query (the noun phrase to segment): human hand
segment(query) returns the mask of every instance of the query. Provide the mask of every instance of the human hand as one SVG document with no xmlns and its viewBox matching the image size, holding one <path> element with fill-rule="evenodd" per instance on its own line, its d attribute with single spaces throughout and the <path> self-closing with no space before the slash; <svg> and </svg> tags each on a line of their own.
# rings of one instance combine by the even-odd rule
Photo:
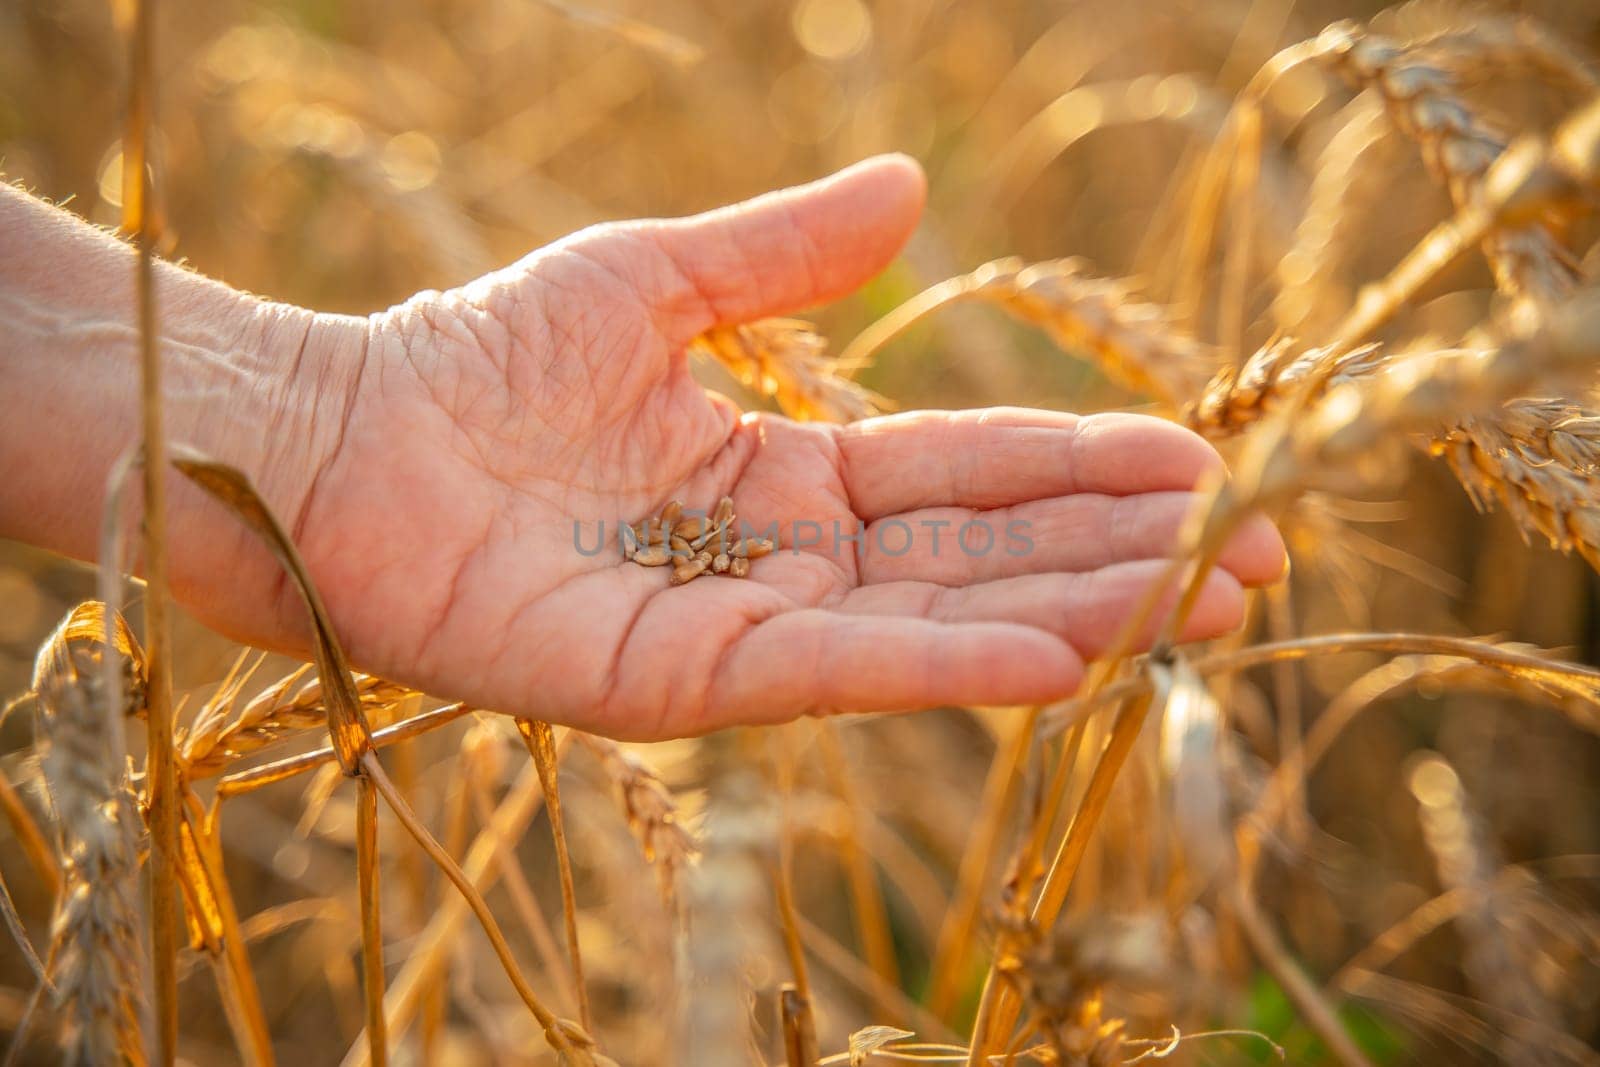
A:
<svg viewBox="0 0 1600 1067">
<path fill-rule="evenodd" d="M 441 695 L 628 738 L 664 738 L 818 712 L 1037 702 L 1067 696 L 1160 571 L 1200 474 L 1221 461 L 1197 436 L 1159 419 L 1117 414 L 1085 417 L 1028 409 L 910 413 L 836 427 L 749 413 L 695 384 L 684 346 L 706 328 L 785 313 L 845 295 L 883 267 L 912 232 L 922 205 L 923 181 L 913 162 L 893 157 L 869 161 L 824 181 L 690 219 L 605 225 L 581 232 L 458 290 L 424 293 L 372 321 L 364 355 L 341 396 L 343 426 L 302 489 L 293 526 L 353 663 Z M 669 588 L 667 571 L 622 562 L 616 524 L 646 517 L 675 497 L 705 508 L 726 494 L 755 529 L 778 525 L 781 550 L 755 563 L 748 581 L 706 578 Z M 1185 640 L 1217 636 L 1241 623 L 1244 585 L 1274 581 L 1285 567 L 1281 541 L 1265 520 L 1248 525 L 1224 554 L 1182 633 Z M 974 516 L 990 525 L 995 542 L 982 554 L 960 550 L 953 531 Z M 863 552 L 832 537 L 868 523 Z M 299 609 L 284 591 L 278 619 Z M 609 545 L 591 554 L 602 521 Z"/>
</svg>

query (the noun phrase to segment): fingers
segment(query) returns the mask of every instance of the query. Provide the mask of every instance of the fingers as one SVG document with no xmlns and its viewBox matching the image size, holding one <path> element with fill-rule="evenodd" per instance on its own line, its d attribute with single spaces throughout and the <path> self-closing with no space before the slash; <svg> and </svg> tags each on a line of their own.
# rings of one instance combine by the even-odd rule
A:
<svg viewBox="0 0 1600 1067">
<path fill-rule="evenodd" d="M 1082 416 L 1033 409 L 1001 408 L 961 412 L 918 412 L 863 421 L 841 429 L 839 436 L 846 485 L 855 513 L 869 521 L 913 509 L 934 506 L 994 508 L 1037 499 L 1086 492 L 1118 495 L 1190 489 L 1203 472 L 1220 466 L 1220 457 L 1199 436 L 1172 423 L 1152 417 L 1117 413 Z"/>
<path fill-rule="evenodd" d="M 614 251 L 633 261 L 615 267 L 634 279 L 642 297 L 655 310 L 660 328 L 677 343 L 684 343 L 713 325 L 741 323 L 768 316 L 786 314 L 848 294 L 892 261 L 915 227 L 925 198 L 925 181 L 918 165 L 906 156 L 892 155 L 870 159 L 816 182 L 767 194 L 735 205 L 683 219 L 630 223 L 616 230 L 636 240 L 615 243 Z M 650 264 L 639 263 L 640 246 L 655 254 Z"/>
<path fill-rule="evenodd" d="M 1065 697 L 1075 690 L 1083 675 L 1083 661 L 1067 643 L 1039 629 L 1002 622 L 943 623 L 922 618 L 854 615 L 813 609 L 784 613 L 754 627 L 729 648 L 712 681 L 707 700 L 706 728 L 733 722 L 777 722 L 817 709 L 848 711 L 912 710 L 946 704 L 968 705 L 1041 703 Z"/>
<path fill-rule="evenodd" d="M 1152 584 L 1162 579 L 1167 569 L 1164 561 L 1150 560 L 1113 565 L 1085 574 L 1044 573 L 954 588 L 923 582 L 897 582 L 862 587 L 848 593 L 834 609 L 842 613 L 920 617 L 953 624 L 1012 622 L 1045 631 L 1068 642 L 1087 660 L 1105 653 L 1136 609 L 1141 606 Z M 1180 641 L 1206 640 L 1233 631 L 1243 623 L 1245 607 L 1244 592 L 1238 581 L 1226 571 L 1211 571 L 1179 634 Z M 1156 638 L 1176 602 L 1178 589 L 1169 586 L 1137 638 L 1135 651 L 1143 651 Z"/>
<path fill-rule="evenodd" d="M 870 523 L 861 539 L 861 581 L 868 583 L 913 580 L 951 586 L 1044 572 L 1088 572 L 1119 562 L 1170 558 L 1197 495 L 1189 492 L 1153 492 L 1124 497 L 1083 493 L 985 511 L 950 507 L 920 509 Z M 1258 515 L 1247 521 L 1226 545 L 1218 564 L 1245 585 L 1267 585 L 1282 577 L 1287 559 L 1281 536 L 1270 520 Z"/>
<path fill-rule="evenodd" d="M 852 590 L 831 609 L 809 609 L 778 614 L 750 628 L 722 656 L 708 689 L 704 728 L 730 723 L 780 721 L 811 710 L 866 711 L 909 710 L 943 704 L 1004 704 L 1045 702 L 1070 695 L 1082 679 L 1083 661 L 1105 653 L 1166 568 L 1160 560 L 1113 565 L 1088 574 L 1043 574 L 955 589 L 916 582 L 891 583 Z M 1244 619 L 1244 592 L 1233 576 L 1219 570 L 1209 575 L 1179 635 L 1185 641 L 1212 638 L 1236 629 Z M 1168 588 L 1135 641 L 1135 651 L 1148 648 L 1177 602 L 1177 588 Z"/>
</svg>

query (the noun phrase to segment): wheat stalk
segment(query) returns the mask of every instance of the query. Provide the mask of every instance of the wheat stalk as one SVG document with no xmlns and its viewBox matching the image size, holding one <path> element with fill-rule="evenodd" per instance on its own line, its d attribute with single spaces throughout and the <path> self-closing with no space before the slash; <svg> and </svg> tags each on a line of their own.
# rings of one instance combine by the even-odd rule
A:
<svg viewBox="0 0 1600 1067">
<path fill-rule="evenodd" d="M 56 999 L 70 1021 L 62 1052 L 66 1062 L 88 1064 L 145 1063 L 141 1019 L 144 1008 L 138 877 L 139 808 L 129 785 L 126 759 L 120 741 L 126 708 L 105 707 L 103 623 L 99 603 L 88 603 L 73 610 L 40 650 L 33 678 L 42 774 L 58 823 L 64 884 L 52 923 Z M 143 671 L 137 655 L 114 649 L 113 654 L 124 658 L 124 679 L 138 679 Z M 121 634 L 126 634 L 119 617 L 115 622 Z"/>
</svg>

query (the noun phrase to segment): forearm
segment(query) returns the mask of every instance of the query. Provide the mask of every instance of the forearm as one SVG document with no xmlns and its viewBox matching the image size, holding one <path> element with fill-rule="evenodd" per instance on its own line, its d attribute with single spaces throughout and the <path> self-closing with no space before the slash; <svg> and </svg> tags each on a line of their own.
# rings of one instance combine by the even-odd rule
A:
<svg viewBox="0 0 1600 1067">
<path fill-rule="evenodd" d="M 125 243 L 11 187 L 0 187 L 0 394 L 6 398 L 6 416 L 0 423 L 0 465 L 6 480 L 0 495 L 0 534 L 86 560 L 95 558 L 108 474 L 118 457 L 140 436 L 138 335 L 135 325 L 134 253 Z M 166 263 L 156 263 L 156 298 L 162 350 L 164 408 L 168 440 L 190 444 L 246 471 L 287 525 L 293 523 L 310 493 L 315 472 L 337 439 L 344 399 L 359 369 L 366 321 L 318 315 L 298 308 L 261 301 Z M 187 485 L 174 484 L 171 494 L 172 575 L 179 596 L 208 619 L 247 635 L 272 640 L 281 636 L 238 616 L 236 600 L 274 587 L 270 563 L 229 517 Z"/>
</svg>

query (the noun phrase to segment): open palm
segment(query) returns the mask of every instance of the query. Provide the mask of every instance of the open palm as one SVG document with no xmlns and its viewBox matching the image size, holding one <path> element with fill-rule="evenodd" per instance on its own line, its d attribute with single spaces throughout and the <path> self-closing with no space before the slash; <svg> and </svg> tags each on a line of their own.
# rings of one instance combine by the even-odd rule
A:
<svg viewBox="0 0 1600 1067">
<path fill-rule="evenodd" d="M 830 180 L 692 219 L 612 225 L 585 231 L 456 291 L 423 294 L 377 318 L 340 439 L 312 485 L 301 528 L 305 554 L 355 663 L 441 694 L 625 737 L 661 738 L 812 712 L 1041 701 L 1068 695 L 1162 565 L 1198 474 L 1218 460 L 1201 440 L 1165 422 L 1128 415 L 1086 417 L 1019 409 L 899 415 L 839 428 L 746 414 L 692 380 L 683 347 L 704 328 L 784 313 L 845 294 L 884 266 L 907 237 L 921 208 L 922 181 L 913 163 L 893 158 L 867 162 Z M 743 523 L 778 530 L 780 551 L 755 563 L 747 582 L 709 577 L 669 588 L 667 570 L 622 562 L 616 525 L 652 514 L 673 498 L 705 509 L 729 494 Z M 1235 542 L 1195 611 L 1187 637 L 1212 636 L 1239 624 L 1242 585 L 1275 579 L 1284 559 L 1275 532 L 1260 523 Z M 976 517 L 991 531 L 973 530 L 958 544 L 956 529 Z"/>
</svg>

